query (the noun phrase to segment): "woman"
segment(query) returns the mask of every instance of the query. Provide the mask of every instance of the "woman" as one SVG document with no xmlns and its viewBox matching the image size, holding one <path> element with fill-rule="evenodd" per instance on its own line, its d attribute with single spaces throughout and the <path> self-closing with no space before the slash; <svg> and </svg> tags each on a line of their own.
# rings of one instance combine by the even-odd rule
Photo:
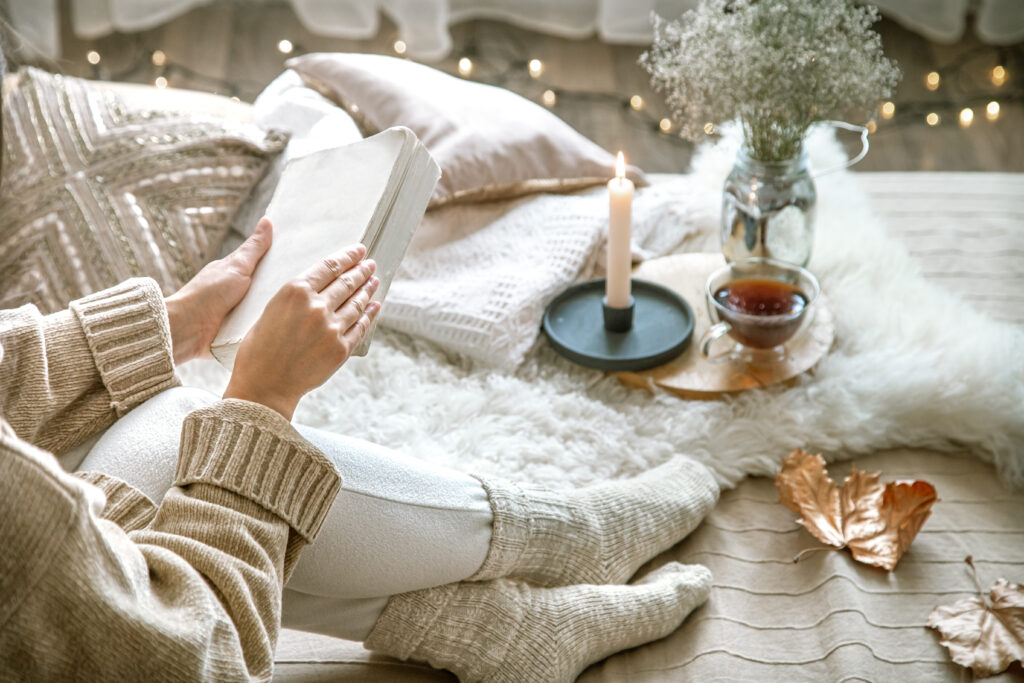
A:
<svg viewBox="0 0 1024 683">
<path fill-rule="evenodd" d="M 624 584 L 645 561 L 684 538 L 716 501 L 718 488 L 705 468 L 682 457 L 633 480 L 556 493 L 433 467 L 364 442 L 289 424 L 298 400 L 340 368 L 379 312 L 373 264 L 359 245 L 325 259 L 280 290 L 242 344 L 224 397 L 177 387 L 173 366 L 206 354 L 223 318 L 245 295 L 253 271 L 272 241 L 272 228 L 265 218 L 246 242 L 225 259 L 211 263 L 178 292 L 164 301 L 152 279 L 137 279 L 71 303 L 68 311 L 43 317 L 32 305 L 0 313 L 0 601 L 0 680 L 142 679 L 201 680 L 269 679 L 281 616 L 285 625 L 361 641 L 370 649 L 452 670 L 464 681 L 570 681 L 593 660 L 670 634 L 709 593 L 710 576 L 704 567 L 669 564 L 632 584 Z M 112 424 L 93 446 L 76 476 L 65 474 L 47 451 L 61 453 Z"/>
</svg>

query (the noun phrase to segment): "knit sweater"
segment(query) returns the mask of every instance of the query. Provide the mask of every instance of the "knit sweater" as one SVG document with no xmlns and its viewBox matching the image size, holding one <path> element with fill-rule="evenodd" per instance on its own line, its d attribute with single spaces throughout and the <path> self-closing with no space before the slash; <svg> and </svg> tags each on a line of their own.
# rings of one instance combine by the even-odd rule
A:
<svg viewBox="0 0 1024 683">
<path fill-rule="evenodd" d="M 32 305 L 0 313 L 0 680 L 189 680 L 269 680 L 279 628 L 281 591 L 302 546 L 316 536 L 340 486 L 340 478 L 325 456 L 301 437 L 281 414 L 258 404 L 229 399 L 191 413 L 184 422 L 175 481 L 159 508 L 127 483 L 101 474 L 65 474 L 51 453 L 66 450 L 155 394 L 176 384 L 166 311 L 155 281 L 137 279 L 71 303 L 69 310 L 44 317 Z"/>
</svg>

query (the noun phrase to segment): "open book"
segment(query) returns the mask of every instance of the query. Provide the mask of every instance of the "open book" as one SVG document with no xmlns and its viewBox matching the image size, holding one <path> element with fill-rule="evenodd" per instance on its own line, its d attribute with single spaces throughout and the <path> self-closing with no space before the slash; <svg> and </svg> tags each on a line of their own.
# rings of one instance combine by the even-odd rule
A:
<svg viewBox="0 0 1024 683">
<path fill-rule="evenodd" d="M 330 254 L 352 244 L 363 242 L 367 249 L 367 258 L 375 259 L 380 285 L 373 300 L 383 301 L 391 281 L 420 222 L 441 170 L 410 129 L 396 126 L 359 142 L 314 153 L 288 162 L 266 211 L 274 230 L 272 245 L 258 265 L 246 296 L 225 319 L 210 349 L 215 359 L 231 369 L 239 345 L 271 299 L 284 284 Z M 365 356 L 373 332 L 371 328 L 353 353 Z"/>
</svg>

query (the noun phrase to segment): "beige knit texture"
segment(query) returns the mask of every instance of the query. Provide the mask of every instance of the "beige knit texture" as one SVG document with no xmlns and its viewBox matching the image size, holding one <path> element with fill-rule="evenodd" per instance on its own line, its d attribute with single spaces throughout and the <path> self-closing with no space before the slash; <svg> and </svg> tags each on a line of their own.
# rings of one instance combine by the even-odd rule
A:
<svg viewBox="0 0 1024 683">
<path fill-rule="evenodd" d="M 125 482 L 101 474 L 68 475 L 44 448 L 68 448 L 164 388 L 176 385 L 165 308 L 156 282 L 142 278 L 71 303 L 70 311 L 44 317 L 32 306 L 0 312 L 0 475 L 0 645 L 0 680 L 131 680 L 176 681 L 270 680 L 280 618 L 281 591 L 303 545 L 316 535 L 341 483 L 331 464 L 272 409 L 242 401 L 222 401 L 187 417 L 176 482 L 158 508 Z"/>
<path fill-rule="evenodd" d="M 134 279 L 71 303 L 70 309 L 44 317 L 33 305 L 0 312 L 0 346 L 4 347 L 0 361 L 0 412 L 22 439 L 58 455 L 111 423 L 119 416 L 158 392 L 178 385 L 170 352 L 170 336 L 162 295 L 150 279 Z"/>
<path fill-rule="evenodd" d="M 679 542 L 694 529 L 714 506 L 719 496 L 719 487 L 707 468 L 686 456 L 676 456 L 671 461 L 631 479 L 598 484 L 581 490 L 560 491 L 520 486 L 501 479 L 477 476 L 488 493 L 493 515 L 492 535 L 488 554 L 482 566 L 469 580 L 485 580 L 503 577 L 519 578 L 541 586 L 555 586 L 582 583 L 624 583 L 648 560 Z"/>
<path fill-rule="evenodd" d="M 174 484 L 180 486 L 196 483 L 210 483 L 245 496 L 288 522 L 293 529 L 308 541 L 315 539 L 337 494 L 340 484 L 339 476 L 331 463 L 313 446 L 303 439 L 282 415 L 259 404 L 237 399 L 227 399 L 215 405 L 193 411 L 183 422 L 180 452 Z"/>
<path fill-rule="evenodd" d="M 463 683 L 482 681 L 490 683 L 557 683 L 573 681 L 585 667 L 614 653 L 667 636 L 679 627 L 689 613 L 707 599 L 711 583 L 711 573 L 703 566 L 669 563 L 631 585 L 578 585 L 555 588 L 534 587 L 525 582 L 506 579 L 478 582 L 465 582 L 392 596 L 364 644 L 367 648 L 403 659 L 416 659 L 455 673 Z"/>
<path fill-rule="evenodd" d="M 157 510 L 156 506 L 146 495 L 118 477 L 98 472 L 75 472 L 75 476 L 97 487 L 105 494 L 106 502 L 100 516 L 115 523 L 127 533 L 148 526 L 155 516 Z"/>
</svg>

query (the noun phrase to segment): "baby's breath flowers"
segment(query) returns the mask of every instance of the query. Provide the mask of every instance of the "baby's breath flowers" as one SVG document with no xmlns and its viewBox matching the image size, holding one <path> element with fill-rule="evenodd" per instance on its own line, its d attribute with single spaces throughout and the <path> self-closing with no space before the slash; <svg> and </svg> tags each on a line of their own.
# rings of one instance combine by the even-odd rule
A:
<svg viewBox="0 0 1024 683">
<path fill-rule="evenodd" d="M 898 67 L 884 55 L 879 35 L 870 27 L 878 18 L 877 9 L 843 0 L 705 0 L 676 21 L 666 21 L 654 15 L 654 43 L 640 58 L 655 87 L 664 93 L 681 134 L 695 141 L 704 137 L 706 125 L 739 118 L 746 144 L 754 158 L 763 161 L 782 161 L 798 156 L 807 128 L 815 122 L 846 116 L 868 117 L 880 100 L 890 97 L 901 76 Z"/>
</svg>

